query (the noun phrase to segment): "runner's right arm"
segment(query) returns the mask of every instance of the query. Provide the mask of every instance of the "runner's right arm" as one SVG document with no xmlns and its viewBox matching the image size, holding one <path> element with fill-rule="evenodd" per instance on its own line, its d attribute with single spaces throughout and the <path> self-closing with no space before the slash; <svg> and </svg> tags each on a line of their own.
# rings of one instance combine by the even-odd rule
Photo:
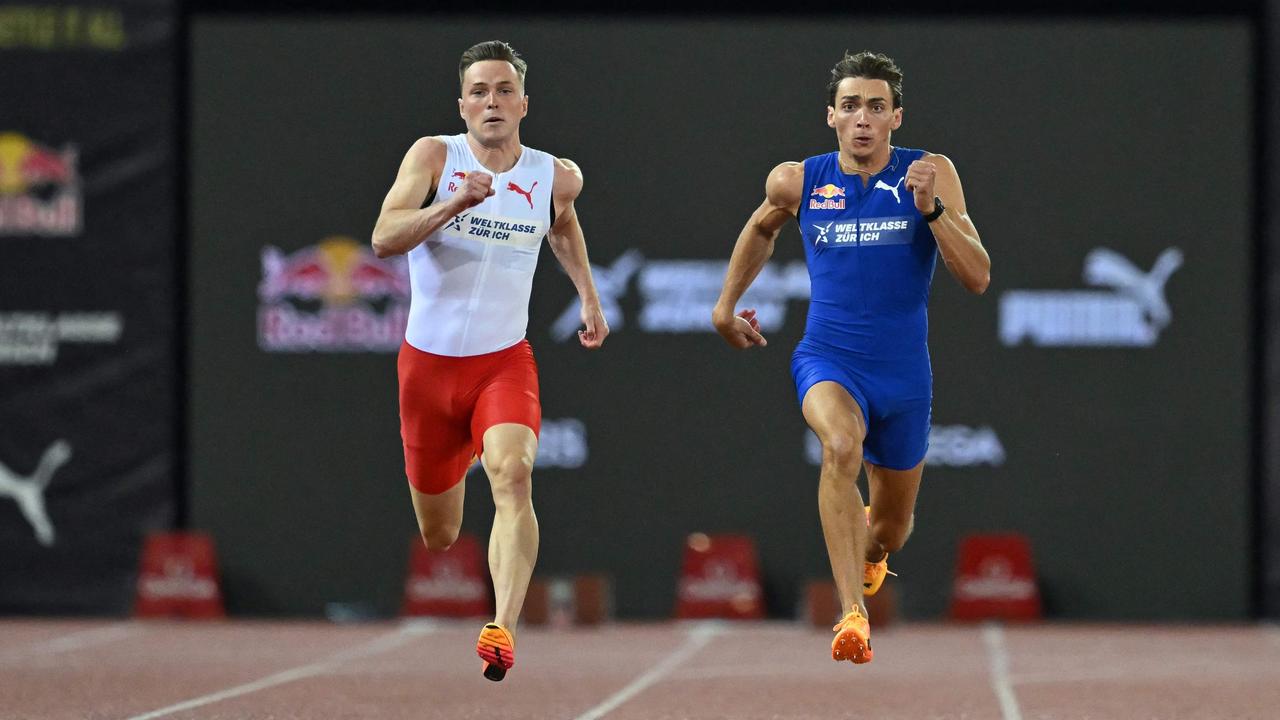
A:
<svg viewBox="0 0 1280 720">
<path fill-rule="evenodd" d="M 776 238 L 782 226 L 797 215 L 801 198 L 804 170 L 802 163 L 789 162 L 778 165 L 771 171 L 766 182 L 766 197 L 749 219 L 740 234 L 731 257 L 720 297 L 713 311 L 712 323 L 731 346 L 741 349 L 756 345 L 764 346 L 768 343 L 760 333 L 754 309 L 747 309 L 735 314 L 734 308 L 771 256 Z"/>
<path fill-rule="evenodd" d="M 455 194 L 447 201 L 422 208 L 423 202 L 439 181 L 447 155 L 445 143 L 434 137 L 419 138 L 406 154 L 396 179 L 386 197 L 372 235 L 372 245 L 375 255 L 380 258 L 407 253 L 458 213 L 480 203 L 487 197 L 493 195 L 492 176 L 482 172 L 469 173 Z"/>
</svg>

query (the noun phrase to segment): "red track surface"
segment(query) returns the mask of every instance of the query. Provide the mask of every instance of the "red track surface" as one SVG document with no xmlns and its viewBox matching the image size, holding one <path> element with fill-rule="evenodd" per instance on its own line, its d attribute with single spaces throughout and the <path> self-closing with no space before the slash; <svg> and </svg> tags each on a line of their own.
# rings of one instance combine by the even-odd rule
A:
<svg viewBox="0 0 1280 720">
<path fill-rule="evenodd" d="M 995 719 L 1280 718 L 1280 629 L 1246 625 L 1217 627 L 1082 625 L 988 626 L 902 625 L 874 632 L 875 662 L 860 667 L 829 660 L 829 634 L 790 623 L 612 625 L 590 630 L 527 629 L 517 635 L 517 665 L 501 684 L 482 679 L 473 643 L 482 623 L 332 625 L 328 624 L 226 621 L 188 623 L 0 620 L 0 719 L 380 718 L 449 719 L 562 718 L 568 720 L 760 718 Z"/>
</svg>

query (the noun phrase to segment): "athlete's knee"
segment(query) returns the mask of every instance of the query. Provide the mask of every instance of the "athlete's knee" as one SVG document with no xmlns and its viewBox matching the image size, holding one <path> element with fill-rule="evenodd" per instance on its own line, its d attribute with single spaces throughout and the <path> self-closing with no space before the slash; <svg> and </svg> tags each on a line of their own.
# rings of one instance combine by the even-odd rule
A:
<svg viewBox="0 0 1280 720">
<path fill-rule="evenodd" d="M 439 523 L 431 526 L 421 528 L 421 535 L 428 550 L 441 551 L 449 549 L 458 539 L 460 527 Z"/>
<path fill-rule="evenodd" d="M 887 552 L 892 553 L 901 549 L 910 535 L 913 528 L 914 515 L 905 522 L 899 520 L 878 518 L 871 526 L 872 539 Z"/>
<path fill-rule="evenodd" d="M 859 466 L 862 461 L 862 444 L 849 434 L 838 434 L 824 438 L 822 442 L 823 450 L 823 465 L 846 466 Z"/>
<path fill-rule="evenodd" d="M 492 490 L 496 504 L 522 505 L 531 501 L 531 477 L 534 460 L 523 453 L 512 453 L 497 460 L 490 465 Z"/>
</svg>

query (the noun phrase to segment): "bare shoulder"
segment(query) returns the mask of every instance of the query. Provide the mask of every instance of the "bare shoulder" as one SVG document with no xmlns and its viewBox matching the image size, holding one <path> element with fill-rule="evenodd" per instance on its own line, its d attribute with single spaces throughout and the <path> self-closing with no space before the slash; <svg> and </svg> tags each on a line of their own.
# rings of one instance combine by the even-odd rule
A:
<svg viewBox="0 0 1280 720">
<path fill-rule="evenodd" d="M 771 203 L 780 207 L 790 207 L 798 204 L 801 197 L 804 174 L 804 165 L 800 162 L 783 162 L 772 169 L 766 181 L 766 196 Z"/>
<path fill-rule="evenodd" d="M 940 170 L 955 174 L 956 170 L 955 166 L 951 159 L 945 155 L 937 153 L 925 152 L 921 159 L 929 161 L 933 164 Z"/>
<path fill-rule="evenodd" d="M 435 136 L 420 137 L 410 148 L 406 154 L 406 160 L 419 168 L 431 168 L 442 166 L 447 156 L 447 146 L 442 138 Z"/>
<path fill-rule="evenodd" d="M 554 165 L 553 195 L 560 201 L 572 201 L 580 194 L 583 184 L 583 177 L 580 167 L 573 161 L 566 158 L 555 158 Z"/>
</svg>

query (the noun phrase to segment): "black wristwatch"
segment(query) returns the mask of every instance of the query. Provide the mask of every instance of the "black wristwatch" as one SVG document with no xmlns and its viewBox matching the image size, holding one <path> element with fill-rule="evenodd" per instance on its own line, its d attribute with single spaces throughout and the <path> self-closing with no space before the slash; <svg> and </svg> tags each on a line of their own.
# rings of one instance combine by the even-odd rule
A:
<svg viewBox="0 0 1280 720">
<path fill-rule="evenodd" d="M 946 209 L 940 197 L 935 196 L 935 208 L 933 212 L 923 216 L 924 221 L 927 223 L 931 223 L 941 216 L 945 209 Z"/>
</svg>

